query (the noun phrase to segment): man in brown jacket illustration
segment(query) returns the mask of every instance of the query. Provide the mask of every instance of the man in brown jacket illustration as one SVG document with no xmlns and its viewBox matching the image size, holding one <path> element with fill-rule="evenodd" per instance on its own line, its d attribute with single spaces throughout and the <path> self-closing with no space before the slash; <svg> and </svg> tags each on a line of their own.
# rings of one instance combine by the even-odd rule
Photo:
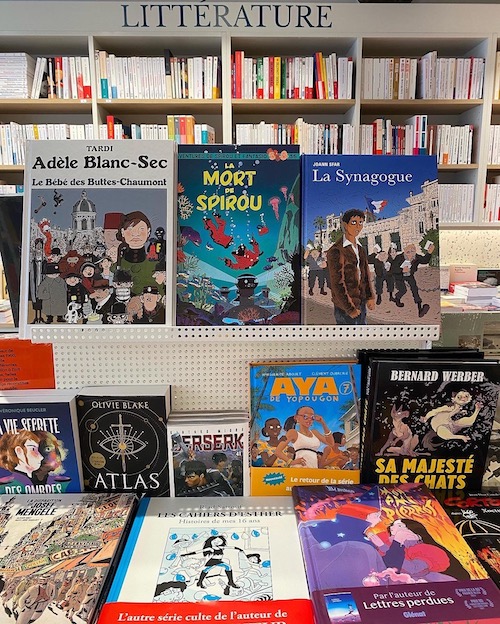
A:
<svg viewBox="0 0 500 624">
<path fill-rule="evenodd" d="M 327 262 L 330 275 L 332 298 L 336 323 L 340 324 L 361 325 L 366 324 L 366 310 L 373 310 L 375 306 L 375 300 L 371 282 L 366 252 L 357 240 L 363 228 L 365 220 L 365 215 L 363 211 L 356 209 L 350 209 L 342 215 L 343 236 L 328 249 L 327 256 Z"/>
</svg>

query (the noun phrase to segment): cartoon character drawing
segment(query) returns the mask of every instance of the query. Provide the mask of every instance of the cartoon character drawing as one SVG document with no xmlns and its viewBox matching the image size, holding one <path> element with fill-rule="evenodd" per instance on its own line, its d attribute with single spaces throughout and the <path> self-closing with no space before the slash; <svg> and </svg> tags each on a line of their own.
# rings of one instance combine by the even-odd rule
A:
<svg viewBox="0 0 500 624">
<path fill-rule="evenodd" d="M 404 421 L 410 414 L 409 410 L 404 410 L 402 406 L 397 407 L 393 405 L 391 411 L 391 415 L 393 426 L 385 443 L 377 454 L 379 456 L 386 454 L 389 455 L 396 455 L 417 456 L 415 449 L 418 444 L 418 436 L 412 433 L 410 428 Z"/>
<path fill-rule="evenodd" d="M 210 236 L 215 243 L 225 248 L 227 248 L 233 241 L 233 236 L 225 233 L 226 221 L 220 217 L 218 213 L 214 212 L 213 215 L 215 223 L 211 220 L 211 218 L 204 215 L 203 220 L 204 227 L 209 231 Z"/>
<path fill-rule="evenodd" d="M 483 405 L 481 401 L 476 401 L 474 410 L 469 416 L 463 408 L 472 401 L 472 395 L 466 390 L 463 389 L 453 394 L 450 403 L 430 410 L 426 415 L 421 417 L 421 422 L 425 423 L 430 421 L 431 430 L 425 435 L 422 441 L 421 446 L 431 451 L 438 447 L 435 438 L 437 437 L 440 443 L 451 440 L 460 440 L 464 442 L 470 442 L 470 436 L 459 433 L 462 429 L 472 426 L 475 422 Z"/>
<path fill-rule="evenodd" d="M 235 260 L 227 259 L 229 258 L 224 259 L 224 262 L 229 268 L 237 270 L 245 270 L 257 264 L 260 256 L 262 253 L 258 242 L 253 237 L 248 241 L 252 247 L 251 252 L 244 244 L 240 244 L 235 251 L 231 252 Z"/>
</svg>

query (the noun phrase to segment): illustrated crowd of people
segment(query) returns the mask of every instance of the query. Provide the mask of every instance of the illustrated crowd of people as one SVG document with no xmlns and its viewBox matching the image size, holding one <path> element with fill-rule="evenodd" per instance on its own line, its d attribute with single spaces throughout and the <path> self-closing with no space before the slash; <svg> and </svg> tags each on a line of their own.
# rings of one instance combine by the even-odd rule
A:
<svg viewBox="0 0 500 624">
<path fill-rule="evenodd" d="M 326 287 L 330 289 L 336 324 L 365 325 L 367 310 L 374 310 L 376 306 L 381 304 L 385 286 L 389 302 L 402 309 L 407 304 L 401 300 L 409 290 L 416 305 L 419 319 L 423 317 L 431 310 L 429 304 L 423 302 L 415 275 L 420 265 L 428 265 L 435 247 L 432 243 L 427 244 L 424 253 L 420 253 L 415 243 L 406 244 L 402 250 L 398 250 L 396 243 L 392 242 L 388 249 L 384 250 L 377 244 L 369 255 L 359 241 L 366 217 L 365 211 L 357 209 L 349 209 L 342 216 L 342 235 L 325 253 L 322 247 L 309 244 L 304 251 L 304 261 L 307 272 L 308 294 L 314 296 L 316 281 L 321 295 L 327 295 Z"/>
<path fill-rule="evenodd" d="M 128 213 L 108 213 L 104 214 L 103 240 L 99 240 L 92 246 L 86 241 L 77 245 L 70 241 L 63 242 L 68 249 L 63 255 L 60 247 L 51 244 L 50 222 L 45 218 L 37 224 L 41 236 L 33 241 L 30 262 L 30 298 L 34 314 L 33 323 L 57 323 L 110 324 L 165 324 L 166 244 L 164 227 L 156 228 L 153 239 L 151 235 L 152 226 L 149 219 L 141 210 Z"/>
<path fill-rule="evenodd" d="M 251 462 L 253 467 L 297 467 L 343 469 L 359 469 L 359 445 L 352 445 L 345 449 L 346 438 L 343 432 L 339 431 L 331 432 L 328 428 L 323 417 L 315 413 L 313 408 L 309 406 L 302 406 L 297 409 L 296 413 L 288 417 L 282 425 L 277 417 L 268 418 L 261 429 L 260 436 L 252 441 L 251 448 Z M 321 424 L 322 430 L 312 427 L 314 423 Z"/>
<path fill-rule="evenodd" d="M 62 614 L 71 622 L 82 624 L 87 622 L 93 611 L 98 593 L 101 587 L 101 573 L 99 568 L 86 568 L 85 569 L 61 570 L 53 575 L 35 574 L 8 577 L 0 580 L 0 597 L 5 615 L 0 617 L 1 621 L 10 621 L 19 624 L 30 624 L 39 619 L 47 609 L 58 616 Z"/>
<path fill-rule="evenodd" d="M 239 453 L 217 451 L 210 454 L 198 453 L 191 448 L 186 447 L 179 439 L 178 434 L 174 434 L 174 485 L 175 495 L 184 497 L 227 496 L 242 496 L 244 486 L 243 461 Z"/>
</svg>

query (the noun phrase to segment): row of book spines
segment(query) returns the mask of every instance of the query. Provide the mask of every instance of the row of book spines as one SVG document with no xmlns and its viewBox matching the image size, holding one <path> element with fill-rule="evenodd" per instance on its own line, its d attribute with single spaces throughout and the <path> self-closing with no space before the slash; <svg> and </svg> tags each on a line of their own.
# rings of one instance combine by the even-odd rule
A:
<svg viewBox="0 0 500 624">
<path fill-rule="evenodd" d="M 474 215 L 474 184 L 460 184 L 438 183 L 438 190 L 440 223 L 469 223 L 473 221 Z"/>
<path fill-rule="evenodd" d="M 381 58 L 363 58 L 362 98 L 367 99 L 480 99 L 482 95 L 484 79 L 484 58 L 477 57 L 457 58 L 436 58 L 432 65 L 432 69 L 428 69 L 424 60 L 421 64 L 418 58 L 400 57 L 389 57 Z"/>
<path fill-rule="evenodd" d="M 25 165 L 25 146 L 27 140 L 50 140 L 81 139 L 86 140 L 96 138 L 93 124 L 68 124 L 62 123 L 54 124 L 50 123 L 46 124 L 19 124 L 15 122 L 8 123 L 0 123 L 0 165 Z"/>
<path fill-rule="evenodd" d="M 95 54 L 96 72 L 98 79 L 98 96 L 102 99 L 213 99 L 221 98 L 221 64 L 219 56 L 195 57 L 174 57 L 168 49 L 162 57 L 120 57 L 98 49 Z"/>
<path fill-rule="evenodd" d="M 0 184 L 0 195 L 23 195 L 24 193 L 24 186 L 22 185 L 12 185 Z"/>
<path fill-rule="evenodd" d="M 472 151 L 473 125 L 469 124 L 458 126 L 453 126 L 449 124 L 427 124 L 427 115 L 413 115 L 406 124 L 398 124 L 394 125 L 390 119 L 379 118 L 371 124 L 362 124 L 360 135 L 360 153 L 368 154 L 418 155 L 420 154 L 437 155 L 438 164 L 472 164 Z"/>
<path fill-rule="evenodd" d="M 231 55 L 232 84 L 232 97 L 236 99 L 352 99 L 353 60 L 349 57 L 338 57 L 333 53 L 325 58 L 320 51 L 311 56 L 295 57 L 270 56 L 260 57 L 246 57 L 244 51 L 238 50 Z"/>
<path fill-rule="evenodd" d="M 418 62 L 419 68 L 417 84 L 417 97 L 425 99 L 436 99 L 438 92 L 449 92 L 450 85 L 442 87 L 448 77 L 448 83 L 453 82 L 457 87 L 457 93 L 454 99 L 478 99 L 482 98 L 484 78 L 485 59 L 481 57 L 466 57 L 462 59 L 456 59 L 454 64 L 455 72 L 455 79 L 458 75 L 458 82 L 453 79 L 453 63 L 439 63 L 437 51 L 431 51 L 421 57 Z"/>
<path fill-rule="evenodd" d="M 43 82 L 47 81 L 47 98 L 52 99 L 90 99 L 92 95 L 90 68 L 90 63 L 88 57 L 77 57 L 58 56 L 54 57 L 37 57 L 31 95 L 31 99 L 43 98 L 42 89 Z"/>
<path fill-rule="evenodd" d="M 495 164 L 500 164 L 500 125 L 494 125 L 490 126 L 489 135 L 488 152 L 488 156 L 487 163 L 497 165 Z"/>
<path fill-rule="evenodd" d="M 167 115 L 167 124 L 134 124 L 126 125 L 109 114 L 106 119 L 106 124 L 101 124 L 99 128 L 99 138 L 106 139 L 141 139 L 164 140 L 172 140 L 180 144 L 215 144 L 215 130 L 211 125 L 204 123 L 196 123 L 194 116 L 190 115 Z"/>
<path fill-rule="evenodd" d="M 485 189 L 485 198 L 483 207 L 482 220 L 484 222 L 500 222 L 500 184 L 496 183 L 487 183 Z"/>
</svg>

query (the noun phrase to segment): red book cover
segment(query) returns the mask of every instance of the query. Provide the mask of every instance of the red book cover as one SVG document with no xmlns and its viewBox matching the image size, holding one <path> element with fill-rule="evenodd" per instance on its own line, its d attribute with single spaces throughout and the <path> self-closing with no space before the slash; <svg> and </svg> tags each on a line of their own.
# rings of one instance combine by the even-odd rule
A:
<svg viewBox="0 0 500 624">
<path fill-rule="evenodd" d="M 62 58 L 63 57 L 59 56 L 54 58 L 55 72 L 55 81 L 56 97 L 62 100 L 63 96 L 63 75 Z"/>
<path fill-rule="evenodd" d="M 242 99 L 242 74 L 244 54 L 243 51 L 238 51 L 238 50 L 234 52 L 235 76 L 235 99 Z"/>
<path fill-rule="evenodd" d="M 114 125 L 114 116 L 109 114 L 106 118 L 107 130 L 107 138 L 109 139 L 113 139 L 115 138 Z"/>
<path fill-rule="evenodd" d="M 247 624 L 314 624 L 311 602 L 305 599 L 292 599 L 290 600 L 275 600 L 260 602 L 229 601 L 186 603 L 129 603 L 121 602 L 104 604 L 97 624 L 117 624 L 123 622 L 187 622 L 191 621 L 230 622 L 243 621 Z"/>
<path fill-rule="evenodd" d="M 274 56 L 270 56 L 269 59 L 269 99 L 274 99 Z"/>
</svg>

